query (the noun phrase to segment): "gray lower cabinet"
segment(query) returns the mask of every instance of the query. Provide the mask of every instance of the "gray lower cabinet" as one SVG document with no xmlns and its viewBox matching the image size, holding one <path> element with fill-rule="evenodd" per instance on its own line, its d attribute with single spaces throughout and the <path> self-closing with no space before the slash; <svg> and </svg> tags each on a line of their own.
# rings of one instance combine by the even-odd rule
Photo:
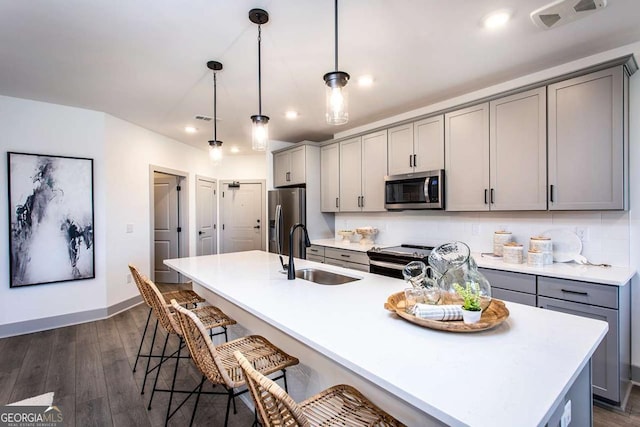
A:
<svg viewBox="0 0 640 427">
<path fill-rule="evenodd" d="M 609 329 L 604 339 L 596 350 L 592 358 L 592 383 L 594 396 L 613 404 L 617 405 L 622 402 L 629 385 L 630 369 L 630 284 L 622 287 L 543 277 L 538 277 L 538 304 L 540 308 L 601 320 L 608 323 Z"/>
<path fill-rule="evenodd" d="M 353 269 L 366 272 L 369 272 L 369 259 L 366 253 L 358 251 L 346 250 L 316 245 L 313 245 L 307 249 L 307 254 L 306 259 L 312 261 Z"/>
<path fill-rule="evenodd" d="M 489 280 L 492 290 L 492 296 L 498 299 L 530 306 L 536 306 L 536 276 L 527 274 L 518 273 L 482 268 L 478 270 Z"/>
</svg>

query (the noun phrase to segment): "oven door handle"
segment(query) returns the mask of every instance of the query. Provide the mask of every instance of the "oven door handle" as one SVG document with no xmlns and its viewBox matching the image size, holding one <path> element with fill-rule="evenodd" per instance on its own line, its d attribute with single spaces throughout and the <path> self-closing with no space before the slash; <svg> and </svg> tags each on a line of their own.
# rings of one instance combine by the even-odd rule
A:
<svg viewBox="0 0 640 427">
<path fill-rule="evenodd" d="M 388 262 L 372 260 L 370 260 L 370 265 L 402 271 L 403 270 L 405 265 Z"/>
</svg>

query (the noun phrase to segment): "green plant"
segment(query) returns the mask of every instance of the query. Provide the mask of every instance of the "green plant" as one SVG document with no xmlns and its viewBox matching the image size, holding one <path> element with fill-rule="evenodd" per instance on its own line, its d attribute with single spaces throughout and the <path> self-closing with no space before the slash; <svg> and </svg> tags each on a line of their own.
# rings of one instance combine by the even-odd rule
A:
<svg viewBox="0 0 640 427">
<path fill-rule="evenodd" d="M 475 311 L 482 311 L 480 304 L 479 283 L 467 282 L 464 288 L 459 283 L 454 283 L 453 286 L 457 294 L 463 298 L 463 303 L 462 307 L 464 310 Z"/>
</svg>

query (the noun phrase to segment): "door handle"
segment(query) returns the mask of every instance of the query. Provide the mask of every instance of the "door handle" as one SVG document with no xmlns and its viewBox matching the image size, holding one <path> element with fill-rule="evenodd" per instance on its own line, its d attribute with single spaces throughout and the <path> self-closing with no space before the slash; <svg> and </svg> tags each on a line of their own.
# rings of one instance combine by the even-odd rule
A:
<svg viewBox="0 0 640 427">
<path fill-rule="evenodd" d="M 336 202 L 335 207 L 338 208 L 339 208 L 339 199 L 340 198 L 336 197 Z"/>
<path fill-rule="evenodd" d="M 553 198 L 554 190 L 554 186 L 552 183 L 550 186 L 550 202 L 553 203 L 554 201 L 554 196 Z"/>
<path fill-rule="evenodd" d="M 413 154 L 413 167 L 417 167 L 417 155 L 415 154 Z"/>
<path fill-rule="evenodd" d="M 484 204 L 488 204 L 488 197 L 487 199 L 488 194 L 488 190 L 486 188 L 484 191 Z"/>
<path fill-rule="evenodd" d="M 260 225 L 257 225 L 252 228 L 256 229 L 260 229 Z"/>
<path fill-rule="evenodd" d="M 409 155 L 409 167 L 413 167 L 412 160 L 412 155 Z"/>
<path fill-rule="evenodd" d="M 495 189 L 491 188 L 490 193 L 490 203 L 493 204 L 494 204 L 494 190 Z"/>
<path fill-rule="evenodd" d="M 204 234 L 204 232 L 200 231 L 197 233 L 200 235 Z"/>
</svg>

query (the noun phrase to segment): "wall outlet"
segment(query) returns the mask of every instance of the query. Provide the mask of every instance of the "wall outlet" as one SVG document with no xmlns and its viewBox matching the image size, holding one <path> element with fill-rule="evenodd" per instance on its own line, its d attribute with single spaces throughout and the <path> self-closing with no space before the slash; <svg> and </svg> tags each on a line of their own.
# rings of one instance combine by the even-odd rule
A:
<svg viewBox="0 0 640 427">
<path fill-rule="evenodd" d="M 561 427 L 568 427 L 571 421 L 571 400 L 569 400 L 565 405 L 564 411 L 561 417 L 560 424 Z"/>
<path fill-rule="evenodd" d="M 130 224 L 126 224 L 126 233 L 133 233 L 133 224 L 129 223 Z"/>
<path fill-rule="evenodd" d="M 127 274 L 126 277 L 126 283 L 128 284 L 132 283 L 132 276 L 131 274 Z"/>
<path fill-rule="evenodd" d="M 588 242 L 589 240 L 589 231 L 587 227 L 576 227 L 575 230 L 576 235 L 579 237 L 582 242 Z"/>
</svg>

